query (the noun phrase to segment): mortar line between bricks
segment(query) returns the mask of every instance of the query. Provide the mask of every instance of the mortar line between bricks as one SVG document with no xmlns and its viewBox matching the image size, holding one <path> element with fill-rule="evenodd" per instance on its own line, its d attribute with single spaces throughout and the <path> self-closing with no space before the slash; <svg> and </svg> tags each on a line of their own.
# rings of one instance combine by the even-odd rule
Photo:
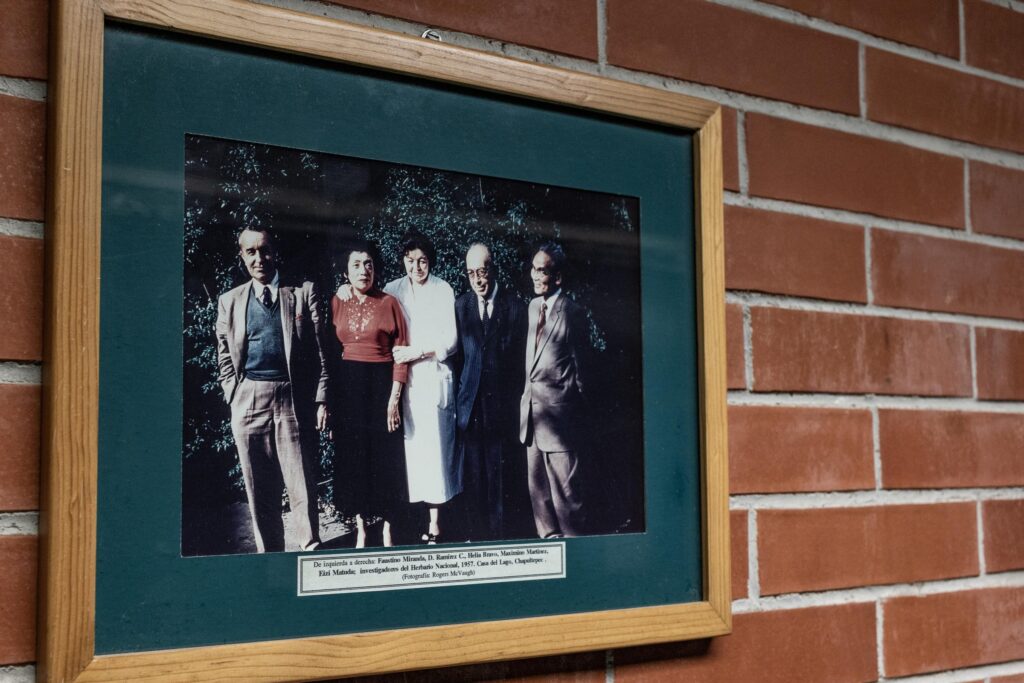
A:
<svg viewBox="0 0 1024 683">
<path fill-rule="evenodd" d="M 605 683 L 615 683 L 614 652 L 615 651 L 609 649 L 605 651 Z"/>
<path fill-rule="evenodd" d="M 0 94 L 35 101 L 46 101 L 47 95 L 47 85 L 45 81 L 10 77 L 0 75 Z"/>
<path fill-rule="evenodd" d="M 36 679 L 35 665 L 11 665 L 0 667 L 0 683 L 35 683 Z"/>
<path fill-rule="evenodd" d="M 996 664 L 992 664 L 896 678 L 885 678 L 879 679 L 879 683 L 890 681 L 894 683 L 973 683 L 981 679 L 991 683 L 993 676 L 1004 676 L 1024 673 L 1024 659 Z"/>
<path fill-rule="evenodd" d="M 745 378 L 745 386 L 748 391 L 753 391 L 754 387 L 753 341 L 752 320 L 750 307 L 745 305 L 742 307 L 743 325 L 744 369 Z"/>
<path fill-rule="evenodd" d="M 1024 251 L 1024 241 L 1011 238 L 982 234 L 975 232 L 968 233 L 964 230 L 920 223 L 862 213 L 844 209 L 819 206 L 784 200 L 742 195 L 731 191 L 726 191 L 723 196 L 724 205 L 758 209 L 823 220 L 911 234 L 921 235 L 979 245 L 1018 251 Z"/>
<path fill-rule="evenodd" d="M 44 233 L 43 223 L 39 222 L 4 217 L 0 217 L 0 235 L 38 239 L 42 238 Z"/>
<path fill-rule="evenodd" d="M 607 0 L 595 0 L 596 4 L 597 44 L 597 49 L 598 55 L 597 60 L 599 68 L 602 73 L 607 65 Z"/>
<path fill-rule="evenodd" d="M 895 410 L 913 410 L 937 412 L 970 412 L 1018 415 L 1024 413 L 1024 402 L 994 401 L 990 402 L 978 401 L 968 398 L 952 397 L 895 396 L 872 394 L 834 394 L 819 392 L 796 393 L 792 392 L 750 392 L 734 389 L 727 392 L 728 406 L 793 407 L 846 409 L 868 409 L 872 407 Z"/>
<path fill-rule="evenodd" d="M 741 111 L 737 111 L 737 153 L 740 193 L 745 196 L 749 194 L 749 162 L 747 153 L 746 118 L 745 112 Z"/>
<path fill-rule="evenodd" d="M 967 65 L 966 54 L 966 34 L 965 11 L 964 0 L 958 0 L 958 30 L 959 52 L 959 63 Z"/>
<path fill-rule="evenodd" d="M 868 104 L 866 93 L 866 46 L 862 43 L 858 43 L 858 86 L 859 118 L 867 120 Z"/>
<path fill-rule="evenodd" d="M 988 575 L 987 568 L 985 550 L 984 524 L 983 513 L 983 500 L 979 497 L 976 503 L 976 517 L 977 527 L 979 572 L 982 577 Z"/>
<path fill-rule="evenodd" d="M 444 29 L 445 42 L 468 48 L 503 54 L 534 63 L 551 65 L 583 73 L 608 76 L 618 80 L 696 96 L 747 111 L 766 114 L 800 122 L 893 142 L 952 156 L 963 157 L 1024 171 L 1024 155 L 862 119 L 856 117 L 737 92 L 714 86 L 689 82 L 664 76 L 607 65 L 603 68 L 596 62 Z M 425 29 L 427 25 L 304 0 L 257 0 L 264 4 L 417 36 Z"/>
<path fill-rule="evenodd" d="M 978 386 L 978 376 L 976 326 L 971 324 L 969 328 L 969 341 L 970 363 L 972 386 L 972 396 L 976 401 L 979 397 Z"/>
<path fill-rule="evenodd" d="M 41 384 L 41 375 L 42 369 L 40 364 L 27 363 L 11 361 L 0 362 L 0 384 Z"/>
<path fill-rule="evenodd" d="M 873 279 L 872 274 L 873 265 L 872 254 L 872 237 L 871 226 L 864 226 L 864 233 L 865 265 L 865 285 L 866 301 L 868 305 L 872 305 L 874 302 Z"/>
<path fill-rule="evenodd" d="M 749 599 L 756 602 L 760 597 L 759 561 L 758 540 L 757 511 L 753 509 L 747 511 L 748 551 L 748 582 L 747 590 Z"/>
<path fill-rule="evenodd" d="M 38 535 L 38 512 L 0 512 L 0 536 L 25 535 Z"/>
<path fill-rule="evenodd" d="M 964 164 L 963 178 L 964 212 L 964 220 L 965 232 L 968 234 L 974 234 L 971 210 L 970 173 L 970 160 L 965 158 L 963 162 Z"/>
<path fill-rule="evenodd" d="M 1024 487 L 951 489 L 905 489 L 849 491 L 730 494 L 730 510 L 762 511 L 767 510 L 808 510 L 841 509 L 906 505 L 964 504 L 995 500 L 1024 500 Z"/>
<path fill-rule="evenodd" d="M 828 301 L 803 297 L 734 290 L 727 290 L 725 303 L 750 305 L 755 307 L 876 317 L 914 321 L 953 324 L 968 326 L 977 325 L 982 327 L 1018 331 L 1024 330 L 1024 320 L 1014 320 L 961 313 L 942 312 L 850 302 Z"/>
<path fill-rule="evenodd" d="M 1024 80 L 972 66 L 957 59 L 874 35 L 849 27 L 773 5 L 751 0 L 709 0 L 715 4 L 745 11 L 754 14 L 856 41 L 870 47 L 886 51 L 969 75 L 980 77 L 1018 88 L 1024 87 Z"/>
<path fill-rule="evenodd" d="M 745 614 L 757 612 L 844 605 L 854 603 L 865 603 L 904 597 L 919 597 L 966 591 L 1005 588 L 1024 588 L 1024 570 L 977 577 L 933 580 L 917 582 L 810 592 L 792 593 L 760 597 L 758 601 L 740 600 L 733 602 L 733 614 Z"/>
<path fill-rule="evenodd" d="M 871 416 L 872 438 L 872 454 L 875 490 L 883 490 L 882 468 L 880 438 L 880 425 L 878 408 L 875 404 L 869 407 Z"/>
<path fill-rule="evenodd" d="M 884 646 L 884 607 L 881 599 L 876 599 L 875 604 L 876 626 L 876 642 L 877 672 L 879 679 L 884 679 L 885 675 Z"/>
</svg>

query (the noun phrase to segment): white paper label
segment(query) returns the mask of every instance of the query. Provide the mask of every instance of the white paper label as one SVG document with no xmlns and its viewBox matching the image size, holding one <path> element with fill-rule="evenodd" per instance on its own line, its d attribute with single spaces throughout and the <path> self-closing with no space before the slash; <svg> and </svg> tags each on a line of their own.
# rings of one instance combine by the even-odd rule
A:
<svg viewBox="0 0 1024 683">
<path fill-rule="evenodd" d="M 326 555 L 320 554 L 298 557 L 298 596 L 419 588 L 440 586 L 566 578 L 565 542 L 553 542 L 540 544 L 483 546 L 446 549 L 414 550 Z"/>
</svg>

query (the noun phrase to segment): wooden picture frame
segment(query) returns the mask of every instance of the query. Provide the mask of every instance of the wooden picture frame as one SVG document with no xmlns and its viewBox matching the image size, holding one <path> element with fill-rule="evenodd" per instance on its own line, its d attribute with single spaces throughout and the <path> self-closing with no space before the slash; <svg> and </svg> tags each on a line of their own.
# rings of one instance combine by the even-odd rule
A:
<svg viewBox="0 0 1024 683">
<path fill-rule="evenodd" d="M 52 11 L 52 78 L 49 91 L 50 118 L 46 258 L 48 276 L 44 378 L 45 395 L 43 483 L 40 537 L 42 543 L 38 679 L 59 681 L 170 680 L 212 681 L 233 678 L 255 681 L 305 680 L 503 660 L 715 636 L 731 631 L 726 409 L 721 116 L 717 104 L 683 95 L 238 0 L 57 0 Z M 695 212 L 696 322 L 699 392 L 701 533 L 704 597 L 701 601 L 605 611 L 107 655 L 95 655 L 100 337 L 100 266 L 104 28 L 109 20 L 353 65 L 692 132 Z"/>
</svg>

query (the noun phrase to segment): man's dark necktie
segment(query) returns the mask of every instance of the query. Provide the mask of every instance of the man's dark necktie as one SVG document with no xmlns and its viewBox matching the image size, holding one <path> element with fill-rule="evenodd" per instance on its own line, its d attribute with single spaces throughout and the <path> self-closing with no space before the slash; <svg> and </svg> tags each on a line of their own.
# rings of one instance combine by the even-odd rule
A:
<svg viewBox="0 0 1024 683">
<path fill-rule="evenodd" d="M 264 287 L 262 294 L 262 302 L 267 309 L 271 308 L 273 303 L 271 293 L 269 287 Z"/>
<path fill-rule="evenodd" d="M 539 350 L 539 349 L 546 320 L 546 308 L 547 310 L 546 302 L 542 302 L 542 304 L 538 318 L 535 342 L 535 355 Z"/>
<path fill-rule="evenodd" d="M 488 313 L 487 302 L 485 299 L 481 298 L 482 308 L 482 315 L 481 319 L 483 331 L 484 335 L 486 336 L 488 332 L 489 326 L 491 319 Z"/>
</svg>

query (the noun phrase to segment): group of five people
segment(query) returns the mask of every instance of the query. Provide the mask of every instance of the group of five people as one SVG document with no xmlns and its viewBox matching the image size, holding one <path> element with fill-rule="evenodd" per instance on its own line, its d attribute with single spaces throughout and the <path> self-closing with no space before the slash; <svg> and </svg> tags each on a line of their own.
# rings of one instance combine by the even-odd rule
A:
<svg viewBox="0 0 1024 683">
<path fill-rule="evenodd" d="M 287 491 L 292 517 L 293 544 L 306 551 L 320 546 L 317 504 L 318 431 L 330 431 L 334 442 L 334 493 L 342 507 L 355 512 L 356 548 L 367 545 L 367 517 L 382 518 L 382 545 L 393 545 L 392 522 L 409 503 L 425 503 L 430 513 L 424 540 L 435 544 L 441 537 L 441 507 L 462 493 L 465 528 L 472 541 L 508 538 L 510 493 L 522 482 L 509 480 L 510 472 L 523 472 L 536 532 L 542 538 L 580 535 L 585 522 L 578 464 L 584 431 L 584 351 L 587 341 L 586 313 L 560 289 L 566 259 L 560 246 L 549 242 L 535 249 L 530 262 L 534 297 L 527 308 L 516 292 L 499 285 L 491 250 L 483 243 L 470 244 L 464 260 L 470 289 L 456 300 L 452 286 L 431 273 L 437 255 L 429 239 L 415 232 L 403 236 L 401 250 L 405 276 L 379 287 L 376 249 L 368 242 L 352 242 L 342 254 L 344 282 L 330 301 L 330 321 L 325 321 L 316 288 L 310 281 L 294 286 L 282 284 L 273 237 L 262 229 L 243 229 L 238 238 L 240 256 L 251 280 L 219 296 L 216 332 L 219 378 L 230 413 L 258 552 L 285 550 L 285 530 L 281 510 L 282 491 Z M 513 467 L 524 456 L 526 468 Z"/>
</svg>

